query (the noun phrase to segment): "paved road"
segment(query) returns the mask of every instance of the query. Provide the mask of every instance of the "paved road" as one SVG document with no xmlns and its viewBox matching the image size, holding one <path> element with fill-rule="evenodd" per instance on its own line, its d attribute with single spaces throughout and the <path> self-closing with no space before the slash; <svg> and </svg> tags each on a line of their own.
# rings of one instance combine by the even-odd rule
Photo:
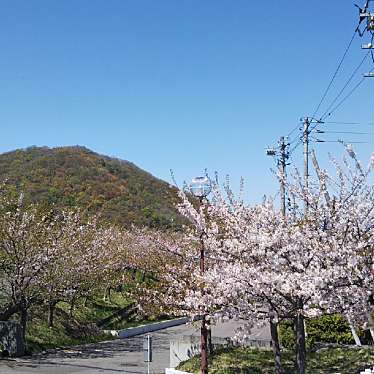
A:
<svg viewBox="0 0 374 374">
<path fill-rule="evenodd" d="M 87 345 L 65 350 L 59 350 L 37 355 L 27 358 L 12 360 L 0 360 L 0 374 L 22 374 L 26 373 L 51 374 L 60 374 L 83 373 L 89 374 L 104 373 L 126 373 L 131 374 L 146 373 L 147 369 L 146 365 L 143 361 L 143 335 L 131 338 Z M 174 340 L 178 337 L 194 335 L 198 335 L 199 331 L 196 327 L 183 325 L 152 333 L 153 339 L 153 361 L 151 364 L 151 372 L 156 373 L 163 373 L 165 368 L 169 366 L 169 354 L 170 340 Z M 213 328 L 213 336 L 224 337 L 232 335 L 233 330 L 237 325 L 237 323 L 228 323 Z"/>
</svg>

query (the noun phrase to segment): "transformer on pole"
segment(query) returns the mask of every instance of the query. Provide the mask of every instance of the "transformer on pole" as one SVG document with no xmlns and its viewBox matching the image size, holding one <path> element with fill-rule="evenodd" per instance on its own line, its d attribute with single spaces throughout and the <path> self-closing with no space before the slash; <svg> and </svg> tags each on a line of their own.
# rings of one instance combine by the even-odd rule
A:
<svg viewBox="0 0 374 374">
<path fill-rule="evenodd" d="M 277 164 L 279 171 L 280 190 L 281 204 L 281 209 L 282 215 L 285 219 L 286 213 L 286 171 L 287 161 L 289 157 L 289 153 L 288 148 L 290 144 L 286 141 L 285 137 L 281 137 L 278 143 L 278 148 L 270 147 L 266 149 L 266 155 L 268 156 L 277 157 Z"/>
<path fill-rule="evenodd" d="M 366 31 L 371 34 L 371 41 L 366 44 L 362 44 L 361 48 L 367 50 L 371 50 L 371 55 L 374 64 L 374 55 L 373 51 L 374 47 L 373 43 L 374 39 L 374 13 L 369 11 L 369 5 L 372 0 L 366 0 L 365 6 L 362 8 L 357 5 L 356 6 L 359 10 L 359 24 L 356 30 L 362 38 Z M 374 75 L 371 70 L 368 74 L 364 74 L 364 78 L 370 78 L 374 77 Z M 360 25 L 366 20 L 366 26 L 361 32 Z"/>
</svg>

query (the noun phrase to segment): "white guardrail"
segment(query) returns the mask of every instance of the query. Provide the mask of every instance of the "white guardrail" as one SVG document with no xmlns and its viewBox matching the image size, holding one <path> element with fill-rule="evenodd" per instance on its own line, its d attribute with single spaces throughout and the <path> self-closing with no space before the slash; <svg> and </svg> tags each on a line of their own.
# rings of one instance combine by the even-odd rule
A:
<svg viewBox="0 0 374 374">
<path fill-rule="evenodd" d="M 185 324 L 190 320 L 187 318 L 180 318 L 166 321 L 147 324 L 121 330 L 104 330 L 105 332 L 110 334 L 115 337 L 117 337 L 121 339 L 144 334 L 172 327 L 181 325 Z"/>
</svg>

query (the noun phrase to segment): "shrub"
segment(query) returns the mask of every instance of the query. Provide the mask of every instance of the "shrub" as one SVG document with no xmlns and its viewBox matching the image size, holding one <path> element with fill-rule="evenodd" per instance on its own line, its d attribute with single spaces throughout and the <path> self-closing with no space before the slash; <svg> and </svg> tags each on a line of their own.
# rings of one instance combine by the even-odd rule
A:
<svg viewBox="0 0 374 374">
<path fill-rule="evenodd" d="M 319 342 L 341 344 L 355 344 L 348 324 L 343 315 L 337 314 L 332 315 L 326 315 L 316 318 L 306 320 L 307 346 L 309 349 L 314 347 L 315 343 Z M 280 335 L 281 343 L 284 348 L 291 349 L 295 348 L 295 334 L 293 326 L 293 322 L 289 320 L 285 320 L 280 325 Z M 365 335 L 362 331 L 358 331 L 359 335 L 363 342 L 366 342 Z"/>
</svg>

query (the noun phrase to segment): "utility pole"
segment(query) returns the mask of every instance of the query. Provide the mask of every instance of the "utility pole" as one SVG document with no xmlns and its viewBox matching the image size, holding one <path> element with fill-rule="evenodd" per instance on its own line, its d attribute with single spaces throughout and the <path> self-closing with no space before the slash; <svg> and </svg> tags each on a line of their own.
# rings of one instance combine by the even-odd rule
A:
<svg viewBox="0 0 374 374">
<path fill-rule="evenodd" d="M 200 349 L 201 353 L 200 362 L 200 368 L 201 374 L 208 374 L 208 343 L 209 337 L 208 324 L 206 320 L 206 314 L 202 305 L 201 316 L 202 318 L 200 332 L 200 342 L 201 346 Z M 193 178 L 190 187 L 191 192 L 194 196 L 198 198 L 200 203 L 200 207 L 203 207 L 204 201 L 207 197 L 211 191 L 211 183 L 209 179 L 205 176 L 206 177 L 197 177 Z M 205 245 L 204 241 L 205 231 L 203 230 L 200 234 L 200 249 L 199 247 L 200 254 L 199 258 L 200 258 L 199 264 L 200 266 L 200 274 L 203 276 L 206 270 L 205 257 Z M 202 283 L 201 290 L 202 296 L 205 293 L 204 286 Z"/>
<path fill-rule="evenodd" d="M 284 220 L 286 220 L 286 171 L 287 161 L 289 157 L 288 147 L 290 143 L 286 143 L 285 139 L 282 135 L 278 143 L 278 149 L 272 147 L 266 150 L 266 154 L 273 157 L 277 156 L 277 164 L 279 171 L 280 188 L 281 208 L 281 213 Z M 272 347 L 275 358 L 275 374 L 284 374 L 285 372 L 282 365 L 281 358 L 281 350 L 279 340 L 279 333 L 278 329 L 279 327 L 276 312 L 271 306 L 269 310 L 270 324 L 270 332 L 272 343 Z"/>
<path fill-rule="evenodd" d="M 362 49 L 366 49 L 373 50 L 374 48 L 373 42 L 374 36 L 374 13 L 369 11 L 369 4 L 372 0 L 366 0 L 364 7 L 365 8 L 360 8 L 360 7 L 356 5 L 358 7 L 359 11 L 359 25 L 357 29 L 358 33 L 362 38 L 364 36 L 365 32 L 371 33 L 372 37 L 371 40 L 372 41 L 367 44 L 362 44 Z M 374 74 L 371 70 L 369 73 L 364 74 L 364 78 L 374 78 Z M 360 30 L 360 26 L 363 21 L 366 21 L 366 26 L 363 31 Z M 372 58 L 373 56 L 373 51 L 372 53 Z"/>
<path fill-rule="evenodd" d="M 320 183 L 323 188 L 325 200 L 327 205 L 330 205 L 330 196 L 328 191 L 325 185 L 325 181 L 322 179 L 322 175 L 320 167 L 314 150 L 312 150 L 311 153 L 312 160 L 314 168 L 317 174 L 318 180 L 319 178 Z"/>
<path fill-rule="evenodd" d="M 304 118 L 303 129 L 303 135 L 304 155 L 304 187 L 305 191 L 307 191 L 309 186 L 308 182 L 309 176 L 309 144 L 310 124 L 310 119 L 307 117 Z M 308 203 L 306 200 L 305 205 L 305 209 L 307 212 L 308 207 Z"/>
<path fill-rule="evenodd" d="M 200 370 L 201 374 L 208 374 L 208 341 L 209 335 L 207 323 L 205 313 L 202 317 L 200 332 L 201 355 Z M 202 276 L 205 272 L 205 246 L 203 238 L 204 233 L 202 233 L 200 237 L 200 273 Z M 200 197 L 200 205 L 202 205 L 204 197 Z M 204 293 L 204 289 L 202 289 L 202 293 Z"/>
<path fill-rule="evenodd" d="M 371 14 L 370 18 L 368 18 L 368 24 L 367 28 L 369 31 L 370 29 L 373 35 L 372 40 L 373 42 L 374 32 L 374 14 Z M 373 57 L 374 44 L 371 42 L 367 44 L 362 44 L 361 48 L 365 50 L 371 50 L 372 56 Z M 374 74 L 372 71 L 364 74 L 364 78 L 374 78 Z M 369 25 L 371 25 L 371 28 L 369 29 Z M 371 18 L 371 22 L 370 20 Z"/>
<path fill-rule="evenodd" d="M 285 138 L 283 136 L 280 138 L 279 145 L 279 149 L 280 151 L 278 163 L 280 176 L 280 185 L 281 207 L 281 211 L 284 219 L 286 216 L 286 190 L 285 186 L 286 178 L 286 167 L 289 156 L 287 148 L 289 144 L 285 142 Z"/>
<path fill-rule="evenodd" d="M 290 144 L 286 142 L 285 137 L 281 137 L 278 143 L 278 149 L 271 147 L 266 150 L 266 154 L 273 157 L 277 156 L 277 164 L 279 171 L 280 187 L 281 209 L 282 216 L 285 218 L 286 216 L 286 170 L 287 162 L 289 155 L 288 148 Z"/>
</svg>

